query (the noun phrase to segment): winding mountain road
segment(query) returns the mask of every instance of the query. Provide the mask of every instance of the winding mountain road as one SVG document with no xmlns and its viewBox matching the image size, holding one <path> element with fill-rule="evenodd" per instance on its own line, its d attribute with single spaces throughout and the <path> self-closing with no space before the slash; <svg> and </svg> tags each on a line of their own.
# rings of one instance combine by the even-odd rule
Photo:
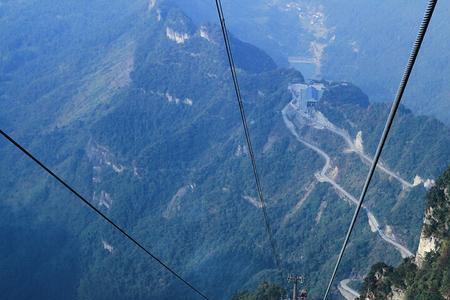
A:
<svg viewBox="0 0 450 300">
<path fill-rule="evenodd" d="M 347 131 L 340 128 L 336 128 L 335 126 L 328 122 L 327 121 L 325 128 L 330 131 L 342 137 L 345 142 L 351 151 L 359 155 L 362 161 L 369 165 L 373 164 L 373 159 L 356 146 L 354 141 L 350 137 Z M 377 164 L 377 168 L 385 173 L 399 181 L 404 187 L 411 188 L 413 187 L 413 184 L 407 181 L 397 174 L 387 168 L 380 162 Z"/>
<path fill-rule="evenodd" d="M 314 145 L 300 136 L 292 119 L 297 118 L 301 124 L 301 119 L 307 118 L 308 114 L 304 113 L 293 103 L 297 101 L 295 99 L 283 108 L 282 115 L 285 125 L 291 133 L 298 141 L 318 154 L 325 160 L 325 164 L 320 171 L 314 174 L 318 182 L 325 182 L 330 184 L 341 195 L 357 206 L 358 201 L 354 196 L 349 193 L 332 178 L 328 174 L 332 166 L 331 158 L 325 151 Z M 372 164 L 372 159 L 365 154 L 362 150 L 358 148 L 352 140 L 347 132 L 337 127 L 326 119 L 319 111 L 319 117 L 314 119 L 308 117 L 309 125 L 319 129 L 326 129 L 342 137 L 351 151 L 357 153 L 364 162 Z M 399 243 L 393 238 L 386 235 L 381 228 L 378 221 L 375 216 L 364 204 L 363 208 L 367 215 L 369 225 L 372 231 L 377 233 L 384 241 L 392 245 L 400 254 L 404 258 L 414 256 L 411 251 Z M 352 300 L 359 298 L 359 293 L 347 285 L 352 279 L 345 279 L 340 282 L 338 286 L 338 290 L 345 299 Z M 409 188 L 413 185 L 382 165 L 378 165 L 379 169 L 390 176 L 396 179 L 401 183 L 403 187 Z M 301 200 L 301 205 L 305 201 L 309 194 L 308 192 Z"/>
<path fill-rule="evenodd" d="M 323 130 L 324 129 L 329 131 L 341 137 L 344 141 L 350 151 L 356 153 L 364 163 L 371 166 L 373 159 L 366 154 L 361 148 L 357 147 L 355 143 L 346 130 L 339 128 L 329 121 L 321 112 L 317 111 L 313 114 L 306 113 L 301 110 L 298 105 L 294 104 L 297 100 L 290 101 L 290 108 L 294 110 L 300 118 L 308 121 L 308 125 L 315 128 Z M 400 182 L 404 188 L 412 188 L 414 185 L 406 180 L 396 173 L 386 167 L 380 162 L 377 164 L 377 168 L 381 171 Z"/>
<path fill-rule="evenodd" d="M 283 108 L 282 113 L 283 119 L 286 126 L 289 130 L 296 138 L 300 142 L 320 155 L 326 161 L 320 172 L 315 173 L 316 179 L 320 182 L 326 182 L 333 186 L 337 192 L 356 205 L 358 204 L 358 200 L 348 192 L 332 178 L 327 175 L 327 174 L 331 168 L 331 157 L 323 150 L 300 137 L 296 129 L 295 124 L 291 121 L 290 117 L 298 117 L 296 108 L 292 102 L 291 102 Z M 393 239 L 389 237 L 384 233 L 379 225 L 379 223 L 373 213 L 364 205 L 363 208 L 367 214 L 372 231 L 377 232 L 382 239 L 396 248 L 403 258 L 414 256 L 408 249 Z"/>
<path fill-rule="evenodd" d="M 338 289 L 343 297 L 347 300 L 355 300 L 359 298 L 360 296 L 360 294 L 349 286 L 348 284 L 351 282 L 351 279 L 345 279 L 341 281 L 338 286 Z"/>
</svg>

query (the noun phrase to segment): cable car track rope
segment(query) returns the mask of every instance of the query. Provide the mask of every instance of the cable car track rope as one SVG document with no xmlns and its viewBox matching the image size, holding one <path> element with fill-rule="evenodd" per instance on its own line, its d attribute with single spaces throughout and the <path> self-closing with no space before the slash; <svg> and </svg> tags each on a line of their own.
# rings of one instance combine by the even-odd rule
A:
<svg viewBox="0 0 450 300">
<path fill-rule="evenodd" d="M 349 227 L 333 272 L 327 287 L 323 300 L 326 300 L 340 264 L 348 243 L 357 218 L 360 211 L 369 186 L 373 176 L 393 122 L 397 111 L 401 101 L 413 68 L 417 58 L 419 51 L 421 47 L 437 2 L 437 0 L 430 0 L 428 4 L 414 44 L 411 51 L 407 64 L 394 100 L 381 137 L 371 166 L 369 171 L 360 196 L 358 204 Z"/>
<path fill-rule="evenodd" d="M 369 171 L 359 198 L 358 204 L 355 210 L 336 263 L 325 293 L 323 300 L 327 298 L 346 249 L 357 219 L 387 139 L 417 58 L 438 0 L 429 0 L 427 7 L 414 44 L 411 51 L 409 58 L 389 114 Z M 260 179 L 250 135 L 246 116 L 232 52 L 222 7 L 221 0 L 215 0 L 218 15 L 220 22 L 223 35 L 224 43 L 239 109 L 254 176 L 258 195 L 271 248 L 275 263 L 279 271 L 283 273 L 281 266 L 280 257 L 273 235 L 268 216 Z M 69 184 L 55 173 L 20 144 L 0 128 L 0 134 L 8 141 L 27 156 L 78 198 L 93 211 L 144 252 L 175 277 L 201 297 L 204 299 L 209 299 L 207 296 L 182 277 L 168 265 L 155 255 L 137 240 L 103 213 Z"/>
<path fill-rule="evenodd" d="M 235 92 L 238 103 L 246 141 L 250 157 L 258 195 L 263 213 L 266 230 L 269 236 L 269 240 L 277 269 L 281 272 L 281 276 L 283 277 L 283 272 L 281 268 L 280 256 L 274 239 L 267 212 L 262 190 L 259 173 L 257 168 L 255 156 L 250 136 L 249 129 L 244 108 L 242 97 L 239 84 L 237 77 L 236 69 L 232 52 L 227 29 L 226 27 L 224 15 L 222 7 L 221 0 L 215 0 L 218 15 L 221 26 L 225 46 L 230 70 L 232 77 Z"/>
<path fill-rule="evenodd" d="M 196 293 L 203 298 L 208 300 L 209 298 L 203 293 L 186 280 L 169 266 L 165 263 L 159 258 L 151 252 L 137 240 L 129 234 L 122 228 L 113 221 L 107 216 L 98 209 L 89 201 L 78 192 L 72 187 L 63 179 L 60 177 L 39 160 L 31 153 L 2 130 L 0 128 L 0 133 L 3 137 L 17 148 L 32 160 L 67 189 L 81 200 L 85 204 L 107 222 L 134 244 L 148 255 L 160 265 L 164 268 L 188 287 Z"/>
</svg>

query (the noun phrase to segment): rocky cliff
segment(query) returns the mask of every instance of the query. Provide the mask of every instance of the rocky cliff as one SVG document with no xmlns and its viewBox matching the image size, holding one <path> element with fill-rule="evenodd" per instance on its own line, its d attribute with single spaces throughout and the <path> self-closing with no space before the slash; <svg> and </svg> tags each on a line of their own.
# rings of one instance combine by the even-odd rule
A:
<svg viewBox="0 0 450 300">
<path fill-rule="evenodd" d="M 423 227 L 418 248 L 414 259 L 407 259 L 399 266 L 395 268 L 382 263 L 374 265 L 365 280 L 361 295 L 361 299 L 395 299 L 399 300 L 408 299 L 450 299 L 450 250 L 449 246 L 450 242 L 449 238 L 450 234 L 449 226 L 450 204 L 449 189 L 450 185 L 450 167 L 437 181 L 435 185 L 428 191 L 427 198 L 427 207 L 425 213 Z"/>
</svg>

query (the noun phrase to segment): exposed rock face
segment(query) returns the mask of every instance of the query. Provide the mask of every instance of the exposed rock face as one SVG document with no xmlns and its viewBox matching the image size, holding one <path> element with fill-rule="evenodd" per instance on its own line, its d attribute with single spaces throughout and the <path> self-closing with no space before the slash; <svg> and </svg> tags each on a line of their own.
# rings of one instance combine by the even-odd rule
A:
<svg viewBox="0 0 450 300">
<path fill-rule="evenodd" d="M 397 288 L 393 288 L 392 291 L 392 297 L 391 297 L 387 299 L 394 300 L 406 300 L 406 295 L 405 291 Z"/>
<path fill-rule="evenodd" d="M 435 186 L 436 183 L 434 179 L 429 179 L 431 178 L 425 179 L 422 178 L 418 175 L 416 175 L 414 179 L 413 186 L 417 186 L 421 184 L 428 190 Z"/>
<path fill-rule="evenodd" d="M 148 9 L 149 11 L 153 9 L 156 5 L 156 0 L 149 0 L 148 5 Z"/>
<path fill-rule="evenodd" d="M 201 26 L 199 30 L 199 34 L 200 36 L 201 37 L 205 39 L 210 42 L 215 43 L 209 32 L 207 27 L 205 26 Z"/>
<path fill-rule="evenodd" d="M 111 253 L 113 253 L 114 249 L 114 247 L 106 241 L 104 240 L 102 240 L 103 249 L 108 252 Z"/>
<path fill-rule="evenodd" d="M 177 44 L 181 44 L 188 40 L 190 37 L 188 33 L 177 32 L 171 28 L 167 27 L 166 30 L 166 36 L 171 40 L 177 43 Z"/>
<path fill-rule="evenodd" d="M 363 299 L 388 299 L 392 300 L 415 299 L 450 299 L 450 256 L 450 196 L 450 167 L 433 185 L 427 192 L 427 203 L 420 240 L 415 258 L 406 260 L 396 268 L 380 263 L 375 264 L 364 280 Z M 417 175 L 414 181 L 414 186 L 426 182 Z"/>
<path fill-rule="evenodd" d="M 415 259 L 415 262 L 418 267 L 421 268 L 425 259 L 427 253 L 438 250 L 438 239 L 432 235 L 428 237 L 425 233 L 424 229 L 422 229 L 420 240 L 418 248 Z M 428 224 L 430 224 L 430 221 L 433 217 L 433 208 L 430 207 L 426 212 L 425 214 L 424 221 L 424 227 Z"/>
<path fill-rule="evenodd" d="M 390 300 L 406 300 L 407 298 L 405 292 L 405 291 L 396 288 L 392 288 L 392 292 L 387 296 L 383 299 Z M 373 293 L 371 293 L 364 299 L 367 300 L 377 300 L 381 298 L 377 298 Z"/>
<path fill-rule="evenodd" d="M 97 144 L 94 140 L 90 140 L 86 148 L 86 153 L 88 157 L 94 168 L 94 175 L 96 175 L 93 181 L 101 181 L 99 174 L 104 168 L 108 167 L 112 169 L 116 173 L 120 174 L 125 170 L 125 166 L 124 166 L 117 162 L 117 158 L 107 147 Z"/>
<path fill-rule="evenodd" d="M 357 135 L 355 139 L 355 146 L 358 151 L 363 152 L 364 152 L 363 143 L 362 135 L 362 131 L 358 131 Z"/>
<path fill-rule="evenodd" d="M 178 212 L 182 211 L 182 201 L 185 196 L 190 192 L 191 193 L 195 191 L 196 185 L 195 183 L 191 183 L 184 186 L 179 189 L 171 199 L 164 213 L 163 212 L 163 217 L 167 219 L 170 219 L 176 216 Z"/>
<path fill-rule="evenodd" d="M 436 238 L 432 236 L 430 237 L 426 237 L 423 231 L 422 231 L 418 248 L 416 255 L 415 260 L 416 265 L 420 268 L 422 267 L 426 254 L 432 251 L 436 251 L 437 249 L 438 243 Z"/>
</svg>

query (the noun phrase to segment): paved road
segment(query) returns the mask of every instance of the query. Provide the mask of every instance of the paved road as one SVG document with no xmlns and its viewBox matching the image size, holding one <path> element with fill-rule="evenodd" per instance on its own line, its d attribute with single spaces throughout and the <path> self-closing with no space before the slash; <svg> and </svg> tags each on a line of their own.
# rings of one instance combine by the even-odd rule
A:
<svg viewBox="0 0 450 300">
<path fill-rule="evenodd" d="M 413 257 L 414 255 L 411 251 L 404 246 L 400 244 L 396 241 L 385 235 L 383 231 L 379 228 L 378 231 L 379 236 L 384 240 L 394 246 L 400 253 L 403 259 L 404 258 Z"/>
<path fill-rule="evenodd" d="M 295 125 L 291 120 L 289 116 L 294 117 L 297 113 L 295 106 L 290 103 L 282 110 L 283 119 L 286 126 L 289 130 L 296 138 L 300 142 L 320 155 L 326 161 L 321 171 L 315 174 L 316 179 L 320 182 L 326 182 L 333 186 L 335 190 L 356 205 L 358 204 L 358 200 L 341 186 L 332 178 L 330 178 L 327 174 L 331 167 L 331 157 L 323 150 L 300 137 L 296 129 Z M 414 256 L 408 249 L 386 235 L 384 233 L 380 227 L 378 221 L 375 216 L 367 207 L 363 206 L 364 209 L 368 217 L 371 228 L 376 229 L 376 231 L 381 238 L 396 248 L 403 258 Z"/>
<path fill-rule="evenodd" d="M 325 127 L 330 131 L 342 137 L 351 151 L 357 153 L 363 161 L 369 165 L 373 164 L 373 159 L 366 154 L 364 152 L 357 148 L 353 140 L 352 140 L 347 132 L 339 128 L 331 127 Z M 377 164 L 377 168 L 385 173 L 399 181 L 404 187 L 412 188 L 413 184 L 407 181 L 395 173 L 384 166 L 380 162 Z"/>
<path fill-rule="evenodd" d="M 348 285 L 350 281 L 351 283 L 351 279 L 347 279 L 343 280 L 339 283 L 338 288 L 342 296 L 347 300 L 355 300 L 360 297 L 360 294 L 349 286 Z"/>
<path fill-rule="evenodd" d="M 331 157 L 323 150 L 300 137 L 297 132 L 295 124 L 291 121 L 290 117 L 296 117 L 297 112 L 293 104 L 290 103 L 282 109 L 282 114 L 284 122 L 289 131 L 295 136 L 297 140 L 320 155 L 325 161 L 323 168 L 314 175 L 319 182 L 326 182 L 333 186 L 335 190 L 356 205 L 358 204 L 358 200 L 354 196 L 349 193 L 332 178 L 330 178 L 327 174 L 331 168 Z M 384 234 L 375 216 L 367 207 L 363 206 L 364 209 L 368 217 L 370 227 L 372 231 L 377 233 L 382 239 L 393 246 L 400 254 L 404 258 L 413 256 L 412 252 L 396 241 Z M 343 297 L 348 300 L 354 300 L 359 298 L 359 293 L 349 287 L 348 283 L 352 280 L 346 279 L 339 283 L 338 289 Z M 307 193 L 300 202 L 303 203 L 309 195 L 309 193 Z M 355 146 L 348 136 L 349 144 Z M 354 151 L 362 155 L 364 154 L 359 151 Z M 406 184 L 402 183 L 407 186 L 410 184 L 406 182 Z M 339 135 L 343 137 L 340 133 Z"/>
<path fill-rule="evenodd" d="M 357 154 L 364 163 L 371 165 L 374 160 L 366 154 L 363 150 L 356 147 L 355 143 L 346 130 L 337 127 L 332 123 L 324 116 L 320 112 L 316 112 L 314 116 L 304 113 L 295 105 L 291 101 L 290 106 L 294 110 L 304 118 L 308 120 L 311 124 L 314 127 L 328 130 L 341 137 L 345 142 L 349 148 L 349 150 Z M 376 168 L 382 171 L 389 176 L 393 177 L 401 183 L 404 187 L 408 188 L 412 188 L 414 185 L 403 178 L 399 175 L 389 169 L 379 162 Z"/>
</svg>

